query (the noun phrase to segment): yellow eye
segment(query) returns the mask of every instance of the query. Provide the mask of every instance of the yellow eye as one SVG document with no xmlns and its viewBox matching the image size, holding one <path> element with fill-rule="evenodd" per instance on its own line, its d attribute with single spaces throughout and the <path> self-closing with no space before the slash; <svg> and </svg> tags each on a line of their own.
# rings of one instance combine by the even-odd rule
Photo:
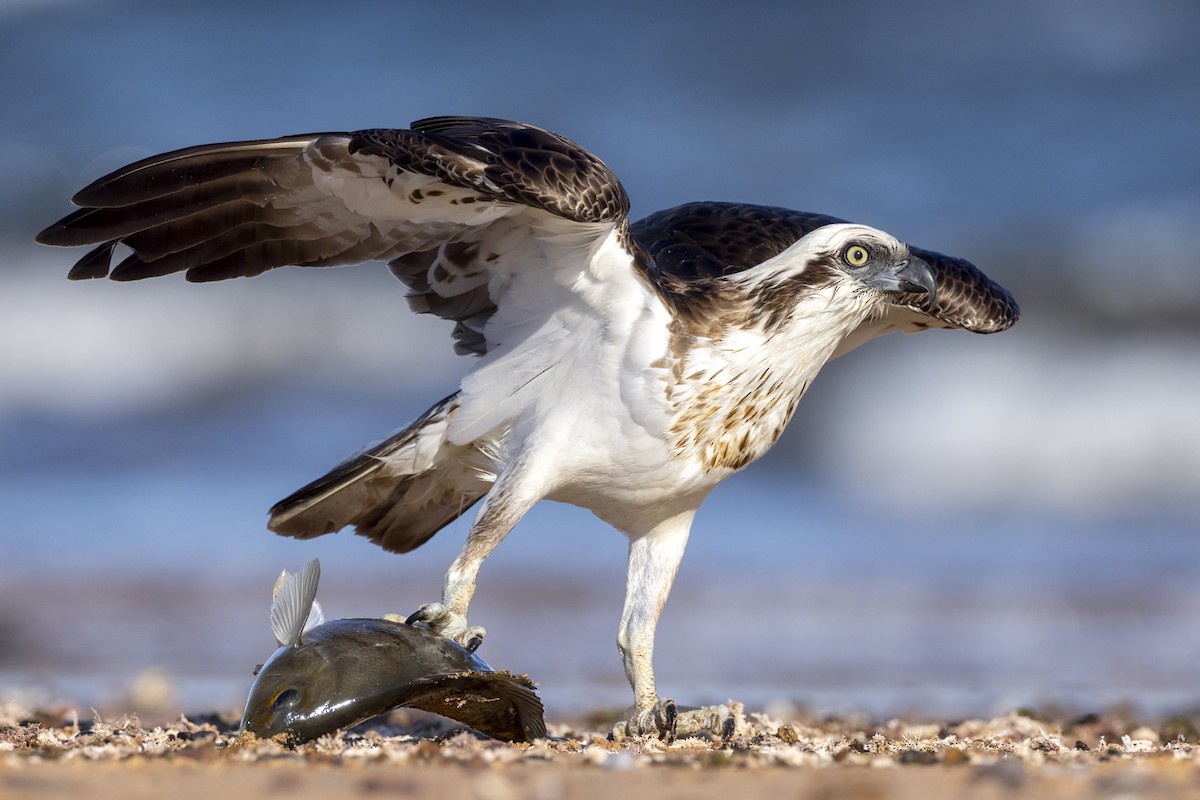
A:
<svg viewBox="0 0 1200 800">
<path fill-rule="evenodd" d="M 869 252 L 861 245 L 852 244 L 847 247 L 843 253 L 843 258 L 846 263 L 853 267 L 860 267 L 865 265 L 869 259 Z"/>
</svg>

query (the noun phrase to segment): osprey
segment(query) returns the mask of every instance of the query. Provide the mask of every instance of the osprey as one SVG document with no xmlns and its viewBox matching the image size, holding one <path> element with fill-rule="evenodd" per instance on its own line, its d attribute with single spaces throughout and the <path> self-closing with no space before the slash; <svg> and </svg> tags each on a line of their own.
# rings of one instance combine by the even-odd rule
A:
<svg viewBox="0 0 1200 800">
<path fill-rule="evenodd" d="M 652 665 L 655 630 L 699 506 L 716 484 L 764 454 L 779 437 L 803 394 L 824 364 L 878 335 L 946 327 L 991 334 L 1011 327 L 1020 313 L 1011 295 L 967 261 L 906 246 L 884 232 L 822 215 L 754 205 L 706 202 L 683 205 L 629 224 L 629 196 L 601 160 L 562 136 L 529 125 L 488 118 L 440 117 L 417 121 L 407 130 L 375 129 L 193 147 L 145 159 L 99 179 L 72 198 L 82 209 L 43 231 L 37 241 L 58 246 L 99 245 L 79 260 L 68 277 L 133 280 L 183 271 L 190 282 L 252 276 L 283 265 L 330 266 L 384 259 L 407 288 L 411 309 L 451 320 L 455 351 L 479 357 L 458 388 L 400 433 L 341 464 L 272 507 L 269 527 L 278 534 L 307 539 L 350 527 L 390 552 L 411 551 L 482 499 L 463 548 L 445 575 L 441 601 L 424 605 L 409 618 L 475 649 L 485 634 L 466 620 L 480 565 L 534 503 L 546 498 L 585 507 L 629 537 L 627 589 L 617 642 L 636 702 L 615 733 L 669 738 L 701 728 L 730 733 L 733 721 L 723 706 L 684 712 L 657 694 Z M 117 244 L 133 251 L 112 268 Z"/>
</svg>

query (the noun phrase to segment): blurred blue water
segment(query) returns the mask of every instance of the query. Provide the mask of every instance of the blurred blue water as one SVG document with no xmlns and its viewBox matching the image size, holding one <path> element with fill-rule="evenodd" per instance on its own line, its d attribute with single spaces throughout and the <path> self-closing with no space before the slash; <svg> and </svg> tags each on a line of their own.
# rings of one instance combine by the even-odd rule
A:
<svg viewBox="0 0 1200 800">
<path fill-rule="evenodd" d="M 965 711 L 1047 699 L 1093 704 L 1129 699 L 1154 707 L 1187 703 L 1199 661 L 1200 439 L 1193 406 L 1200 389 L 1200 275 L 1193 240 L 1200 213 L 1199 7 L 1185 2 L 725 4 L 398 4 L 77 2 L 25 0 L 0 15 L 0 362 L 0 685 L 39 689 L 88 703 L 112 696 L 137 670 L 159 664 L 178 676 L 190 704 L 235 703 L 267 641 L 264 598 L 275 573 L 319 555 L 325 564 L 324 603 L 337 615 L 406 611 L 434 596 L 465 531 L 460 524 L 409 557 L 385 556 L 350 534 L 297 543 L 265 532 L 265 508 L 361 445 L 403 424 L 449 390 L 464 364 L 450 356 L 445 328 L 408 318 L 397 286 L 378 270 L 276 275 L 220 286 L 68 284 L 63 278 L 74 253 L 33 247 L 32 234 L 68 210 L 66 197 L 99 174 L 153 152 L 204 142 L 405 123 L 426 114 L 465 113 L 519 118 L 567 133 L 603 157 L 626 184 L 638 215 L 696 198 L 742 200 L 818 210 L 876 224 L 922 245 L 971 257 L 1018 294 L 1027 318 L 996 339 L 935 334 L 878 342 L 831 366 L 804 401 L 788 436 L 767 460 L 719 489 L 703 509 L 660 634 L 659 680 L 682 700 L 783 698 L 828 707 Z M 539 678 L 552 705 L 583 708 L 626 700 L 612 639 L 622 597 L 624 540 L 576 509 L 543 504 L 486 565 L 474 611 L 489 629 L 488 659 Z M 900 404 L 937 420 L 917 439 L 881 435 L 869 422 Z"/>
</svg>

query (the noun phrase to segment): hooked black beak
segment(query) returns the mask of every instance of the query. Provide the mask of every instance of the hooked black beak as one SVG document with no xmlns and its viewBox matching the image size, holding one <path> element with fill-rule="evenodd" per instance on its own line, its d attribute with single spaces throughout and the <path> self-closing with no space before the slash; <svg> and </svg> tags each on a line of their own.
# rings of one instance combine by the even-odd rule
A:
<svg viewBox="0 0 1200 800">
<path fill-rule="evenodd" d="M 865 281 L 874 288 L 887 292 L 919 293 L 928 294 L 928 302 L 931 307 L 936 302 L 937 281 L 929 264 L 916 256 L 911 256 L 906 260 L 889 266 Z"/>
</svg>

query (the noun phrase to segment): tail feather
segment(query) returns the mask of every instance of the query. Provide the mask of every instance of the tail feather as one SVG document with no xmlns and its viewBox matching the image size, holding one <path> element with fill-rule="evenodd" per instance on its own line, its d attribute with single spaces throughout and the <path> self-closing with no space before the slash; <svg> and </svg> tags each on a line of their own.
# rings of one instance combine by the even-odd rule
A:
<svg viewBox="0 0 1200 800">
<path fill-rule="evenodd" d="M 343 463 L 273 506 L 268 527 L 277 533 L 296 538 L 311 538 L 354 526 L 357 532 L 389 551 L 406 552 L 415 549 L 477 502 L 489 489 L 493 480 L 480 461 L 480 450 L 451 444 L 444 439 L 448 419 L 457 407 L 457 393 L 439 402 L 403 431 Z"/>
</svg>

